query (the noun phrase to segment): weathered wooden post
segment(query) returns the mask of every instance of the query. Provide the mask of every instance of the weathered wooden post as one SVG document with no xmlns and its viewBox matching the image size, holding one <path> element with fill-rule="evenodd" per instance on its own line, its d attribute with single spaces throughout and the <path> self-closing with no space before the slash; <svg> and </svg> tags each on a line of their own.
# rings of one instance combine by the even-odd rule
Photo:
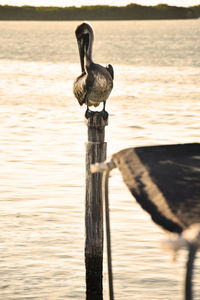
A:
<svg viewBox="0 0 200 300">
<path fill-rule="evenodd" d="M 106 150 L 107 144 L 104 140 L 105 132 L 105 127 L 108 123 L 108 115 L 103 112 L 99 112 L 91 112 L 86 119 L 88 130 L 88 141 L 86 145 L 86 183 L 85 206 L 85 233 L 86 237 L 85 242 L 85 255 L 86 277 L 86 300 L 103 300 L 103 286 L 102 281 L 103 277 L 102 273 L 103 269 L 103 219 L 102 196 L 102 191 L 101 187 L 102 181 L 102 173 L 91 173 L 90 169 L 90 165 L 99 162 L 106 161 Z"/>
</svg>

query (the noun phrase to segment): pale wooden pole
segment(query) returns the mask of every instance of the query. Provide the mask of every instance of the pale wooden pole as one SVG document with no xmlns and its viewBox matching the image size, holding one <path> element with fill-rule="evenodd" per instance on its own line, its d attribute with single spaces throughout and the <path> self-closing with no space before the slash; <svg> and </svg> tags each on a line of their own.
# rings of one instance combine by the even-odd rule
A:
<svg viewBox="0 0 200 300">
<path fill-rule="evenodd" d="M 105 113 L 99 112 L 92 112 L 86 120 L 88 131 L 88 141 L 86 145 L 86 183 L 85 206 L 85 256 L 86 278 L 86 300 L 103 300 L 103 286 L 102 282 L 103 278 L 103 220 L 102 195 L 102 173 L 91 173 L 90 166 L 97 162 L 101 162 L 106 160 L 106 154 L 107 144 L 104 140 L 105 132 L 105 126 L 108 125 L 108 114 L 105 118 Z"/>
</svg>

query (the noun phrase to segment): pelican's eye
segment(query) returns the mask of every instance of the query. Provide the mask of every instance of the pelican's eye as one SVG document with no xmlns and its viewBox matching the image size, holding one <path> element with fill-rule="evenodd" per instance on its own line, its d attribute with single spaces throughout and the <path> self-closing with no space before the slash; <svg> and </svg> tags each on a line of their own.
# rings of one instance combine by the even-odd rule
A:
<svg viewBox="0 0 200 300">
<path fill-rule="evenodd" d="M 79 27 L 78 27 L 75 32 L 75 34 L 77 38 L 77 39 L 81 39 L 84 35 L 84 31 L 83 28 Z"/>
</svg>

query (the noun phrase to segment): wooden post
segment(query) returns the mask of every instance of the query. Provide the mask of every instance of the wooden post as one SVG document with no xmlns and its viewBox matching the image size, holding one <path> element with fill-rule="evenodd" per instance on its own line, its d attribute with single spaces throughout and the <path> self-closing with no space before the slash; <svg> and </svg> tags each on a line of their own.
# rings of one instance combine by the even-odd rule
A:
<svg viewBox="0 0 200 300">
<path fill-rule="evenodd" d="M 185 296 L 184 300 L 191 300 L 193 299 L 192 288 L 192 283 L 193 267 L 195 258 L 198 248 L 197 242 L 195 243 L 189 243 L 188 248 L 188 258 L 186 267 L 185 282 Z"/>
<path fill-rule="evenodd" d="M 106 161 L 106 147 L 107 145 L 104 141 L 105 131 L 105 127 L 108 123 L 108 114 L 105 119 L 105 113 L 99 112 L 91 112 L 86 121 L 88 128 L 88 142 L 86 145 L 86 183 L 85 206 L 85 232 L 86 236 L 85 243 L 85 255 L 86 277 L 86 300 L 103 300 L 103 286 L 102 282 L 103 276 L 102 277 L 103 265 L 103 219 L 102 196 L 101 183 L 102 185 L 102 173 L 96 173 L 92 174 L 90 170 L 90 165 L 99 162 Z"/>
</svg>

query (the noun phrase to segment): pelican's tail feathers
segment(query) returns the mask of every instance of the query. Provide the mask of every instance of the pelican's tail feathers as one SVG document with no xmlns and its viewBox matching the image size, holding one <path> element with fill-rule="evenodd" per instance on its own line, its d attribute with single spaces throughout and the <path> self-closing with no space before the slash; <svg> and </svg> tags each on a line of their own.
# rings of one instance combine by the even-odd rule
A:
<svg viewBox="0 0 200 300">
<path fill-rule="evenodd" d="M 110 74 L 113 80 L 114 78 L 114 70 L 111 64 L 108 64 L 108 66 L 106 68 Z"/>
</svg>

